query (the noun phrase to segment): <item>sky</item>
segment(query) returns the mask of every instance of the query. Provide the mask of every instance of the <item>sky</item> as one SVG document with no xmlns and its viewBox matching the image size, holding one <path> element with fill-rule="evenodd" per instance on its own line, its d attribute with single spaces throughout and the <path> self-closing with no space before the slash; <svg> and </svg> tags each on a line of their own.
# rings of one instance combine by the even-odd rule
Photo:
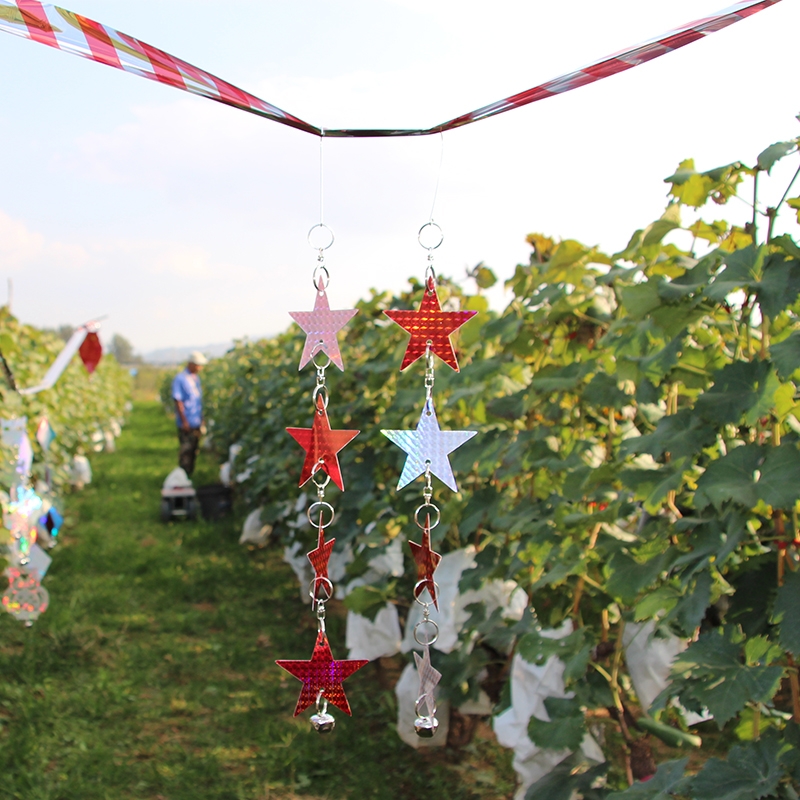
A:
<svg viewBox="0 0 800 800">
<path fill-rule="evenodd" d="M 123 334 L 139 352 L 271 335 L 290 326 L 289 311 L 311 310 L 316 253 L 307 243 L 308 230 L 320 220 L 320 141 L 312 135 L 0 32 L 0 134 L 4 155 L 0 180 L 0 302 L 5 302 L 6 278 L 13 281 L 13 313 L 37 326 L 75 325 L 104 314 L 103 335 Z M 331 308 L 348 308 L 372 289 L 398 291 L 425 272 L 426 253 L 417 242 L 417 231 L 432 215 L 445 234 L 434 260 L 437 272 L 463 281 L 467 270 L 483 260 L 504 281 L 530 253 L 525 237 L 530 231 L 579 240 L 611 252 L 623 249 L 631 233 L 660 216 L 668 200 L 665 179 L 684 158 L 693 157 L 701 171 L 739 160 L 750 164 L 768 144 L 800 135 L 795 33 L 800 29 L 800 0 L 786 0 L 690 46 L 605 80 L 439 136 L 323 141 L 323 218 L 337 237 L 327 254 Z M 210 72 L 314 124 L 326 127 L 410 127 L 434 125 L 725 7 L 725 0 L 587 0 L 474 2 L 470 0 L 251 0 L 63 0 L 64 7 L 125 32 Z M 789 164 L 775 168 L 765 199 L 780 197 L 791 174 Z M 749 209 L 742 204 L 712 211 L 713 218 L 744 218 Z M 499 308 L 506 300 L 499 286 L 491 300 Z"/>
</svg>

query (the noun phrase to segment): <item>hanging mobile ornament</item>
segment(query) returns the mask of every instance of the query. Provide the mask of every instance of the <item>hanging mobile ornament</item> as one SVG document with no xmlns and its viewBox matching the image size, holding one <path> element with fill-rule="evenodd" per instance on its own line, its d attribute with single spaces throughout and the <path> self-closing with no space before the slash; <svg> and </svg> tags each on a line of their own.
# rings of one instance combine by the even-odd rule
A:
<svg viewBox="0 0 800 800">
<path fill-rule="evenodd" d="M 422 543 L 408 542 L 417 568 L 417 580 L 413 592 L 415 601 L 423 607 L 423 618 L 414 626 L 413 635 L 424 656 L 414 653 L 420 683 L 415 709 L 414 730 L 420 738 L 432 738 L 437 730 L 435 690 L 442 676 L 431 664 L 430 647 L 438 640 L 439 626 L 430 616 L 431 605 L 438 611 L 438 587 L 433 576 L 443 556 L 432 550 L 431 531 L 441 522 L 441 512 L 433 502 L 432 476 L 436 476 L 451 490 L 458 491 L 448 455 L 477 434 L 473 431 L 441 431 L 434 407 L 435 355 L 458 373 L 459 367 L 450 336 L 474 315 L 477 311 L 442 311 L 436 288 L 436 277 L 433 265 L 433 252 L 444 241 L 441 229 L 432 219 L 419 230 L 418 238 L 421 246 L 428 250 L 423 299 L 417 311 L 389 310 L 384 313 L 411 334 L 401 366 L 401 372 L 422 357 L 425 361 L 425 400 L 420 418 L 415 430 L 382 430 L 384 435 L 406 452 L 407 456 L 397 487 L 401 489 L 419 477 L 424 475 L 423 502 L 414 513 L 415 524 L 422 530 Z"/>
<path fill-rule="evenodd" d="M 342 685 L 347 678 L 366 664 L 367 660 L 334 660 L 325 627 L 326 603 L 333 597 L 334 587 L 328 575 L 328 564 L 336 539 L 326 539 L 325 530 L 334 523 L 335 509 L 325 498 L 325 490 L 331 481 L 343 492 L 344 483 L 337 454 L 360 432 L 356 430 L 335 430 L 331 428 L 327 410 L 330 397 L 326 381 L 326 369 L 333 363 L 343 372 L 344 367 L 337 337 L 338 333 L 356 313 L 357 309 L 331 310 L 327 296 L 330 274 L 325 264 L 324 253 L 334 242 L 333 232 L 321 222 L 309 231 L 308 243 L 318 251 L 317 263 L 312 277 L 315 293 L 314 309 L 310 312 L 289 312 L 307 336 L 299 366 L 300 371 L 311 361 L 316 369 L 316 384 L 312 394 L 314 416 L 311 428 L 287 428 L 288 432 L 306 453 L 298 485 L 314 482 L 318 498 L 307 510 L 309 523 L 318 531 L 317 547 L 306 555 L 314 570 L 314 578 L 309 587 L 309 594 L 317 621 L 317 637 L 311 658 L 307 660 L 276 660 L 278 665 L 303 683 L 294 713 L 295 717 L 313 705 L 316 710 L 309 720 L 319 733 L 328 733 L 335 728 L 335 719 L 328 711 L 329 702 L 351 716 L 351 710 Z"/>
</svg>

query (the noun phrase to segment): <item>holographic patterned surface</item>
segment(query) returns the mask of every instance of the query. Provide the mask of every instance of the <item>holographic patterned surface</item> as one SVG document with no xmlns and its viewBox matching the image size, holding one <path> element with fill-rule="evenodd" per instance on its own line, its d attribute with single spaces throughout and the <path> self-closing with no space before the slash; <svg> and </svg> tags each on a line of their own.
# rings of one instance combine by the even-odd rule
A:
<svg viewBox="0 0 800 800">
<path fill-rule="evenodd" d="M 347 714 L 351 715 L 350 707 L 343 688 L 342 683 L 355 672 L 367 664 L 369 660 L 347 660 L 337 661 L 333 659 L 327 636 L 319 631 L 311 659 L 307 661 L 295 660 L 277 660 L 276 664 L 304 683 L 295 709 L 294 717 L 316 703 L 319 692 L 330 703 L 336 706 Z"/>
<path fill-rule="evenodd" d="M 55 437 L 55 433 L 47 418 L 46 417 L 42 417 L 39 422 L 36 433 L 36 438 L 43 451 L 47 452 Z"/>
<path fill-rule="evenodd" d="M 335 538 L 325 541 L 324 528 L 321 524 L 319 528 L 317 548 L 307 553 L 307 557 L 315 572 L 315 578 L 316 584 L 314 588 L 315 599 L 321 595 L 324 597 L 326 594 L 325 587 L 330 588 L 325 582 L 328 578 L 328 567 L 329 561 L 335 542 Z M 326 592 L 329 596 L 330 591 Z"/>
<path fill-rule="evenodd" d="M 589 65 L 429 128 L 357 129 L 321 128 L 304 121 L 176 57 L 101 23 L 39 0 L 0 0 L 0 30 L 10 33 L 152 80 L 211 99 L 321 137 L 358 137 L 413 136 L 440 133 L 542 100 L 606 78 L 654 59 L 690 44 L 775 4 L 781 0 L 742 0 L 721 11 L 682 26 L 667 33 L 593 62 Z M 203 13 L 194 7 L 185 20 L 187 28 L 192 22 L 192 14 Z"/>
<path fill-rule="evenodd" d="M 287 432 L 307 451 L 301 474 L 299 485 L 304 485 L 318 470 L 323 470 L 340 489 L 345 491 L 337 454 L 361 431 L 355 430 L 331 430 L 322 394 L 318 394 L 315 412 L 312 428 L 287 428 Z"/>
<path fill-rule="evenodd" d="M 388 310 L 383 313 L 411 334 L 400 370 L 402 371 L 424 355 L 429 344 L 431 351 L 456 371 L 460 371 L 450 335 L 475 315 L 477 311 L 462 311 L 448 312 L 442 311 L 433 279 L 430 277 L 418 311 L 398 310 Z"/>
<path fill-rule="evenodd" d="M 289 312 L 291 316 L 306 334 L 306 339 L 299 367 L 301 369 L 319 352 L 325 353 L 331 361 L 342 371 L 344 370 L 343 362 L 336 334 L 358 313 L 357 309 L 337 310 L 331 310 L 321 278 L 316 296 L 314 310 L 310 312 Z"/>
<path fill-rule="evenodd" d="M 24 622 L 34 622 L 40 615 L 46 611 L 49 604 L 49 594 L 45 588 L 41 586 L 38 577 L 15 568 L 10 568 L 7 572 L 9 579 L 9 585 L 2 597 L 2 604 L 5 610 L 17 619 Z"/>
<path fill-rule="evenodd" d="M 432 400 L 427 399 L 416 430 L 381 430 L 383 434 L 408 454 L 397 488 L 401 489 L 420 476 L 424 475 L 429 465 L 431 474 L 438 478 L 453 491 L 458 491 L 448 455 L 477 434 L 475 431 L 442 431 L 439 426 Z"/>
<path fill-rule="evenodd" d="M 442 556 L 432 550 L 430 536 L 430 519 L 428 518 L 423 533 L 422 545 L 409 541 L 412 557 L 417 567 L 417 587 L 414 592 L 418 599 L 423 591 L 427 589 L 433 603 L 438 611 L 438 600 L 436 592 L 436 585 L 434 579 L 434 573 L 441 560 Z"/>
<path fill-rule="evenodd" d="M 434 716 L 436 706 L 434 696 L 434 692 L 436 687 L 441 680 L 442 674 L 432 666 L 430 658 L 430 648 L 426 646 L 424 649 L 424 656 L 420 657 L 418 653 L 414 652 L 414 658 L 419 677 L 419 697 L 424 699 L 420 705 L 425 707 L 428 716 Z"/>
</svg>

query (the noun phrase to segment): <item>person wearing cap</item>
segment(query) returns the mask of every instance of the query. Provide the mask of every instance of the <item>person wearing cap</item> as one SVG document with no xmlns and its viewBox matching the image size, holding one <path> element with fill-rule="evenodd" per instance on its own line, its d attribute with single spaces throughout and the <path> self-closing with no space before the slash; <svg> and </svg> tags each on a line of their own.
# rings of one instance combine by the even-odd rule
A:
<svg viewBox="0 0 800 800">
<path fill-rule="evenodd" d="M 199 374 L 202 367 L 208 363 L 207 358 L 198 351 L 194 351 L 189 356 L 186 368 L 175 376 L 172 386 L 172 395 L 175 403 L 177 428 L 179 440 L 179 465 L 189 477 L 193 472 L 201 434 L 204 428 L 202 394 L 202 390 Z"/>
</svg>

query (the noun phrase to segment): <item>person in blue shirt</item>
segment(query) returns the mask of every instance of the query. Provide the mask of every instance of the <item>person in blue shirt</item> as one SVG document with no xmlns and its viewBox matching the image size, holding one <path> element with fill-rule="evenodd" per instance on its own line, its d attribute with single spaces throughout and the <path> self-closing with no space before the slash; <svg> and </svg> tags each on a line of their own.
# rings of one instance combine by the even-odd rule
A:
<svg viewBox="0 0 800 800">
<path fill-rule="evenodd" d="M 198 351 L 194 351 L 190 355 L 185 369 L 176 375 L 172 385 L 172 395 L 175 403 L 176 419 L 179 441 L 179 465 L 189 477 L 193 472 L 201 434 L 204 428 L 202 390 L 199 374 L 202 367 L 208 363 L 206 357 Z"/>
</svg>

